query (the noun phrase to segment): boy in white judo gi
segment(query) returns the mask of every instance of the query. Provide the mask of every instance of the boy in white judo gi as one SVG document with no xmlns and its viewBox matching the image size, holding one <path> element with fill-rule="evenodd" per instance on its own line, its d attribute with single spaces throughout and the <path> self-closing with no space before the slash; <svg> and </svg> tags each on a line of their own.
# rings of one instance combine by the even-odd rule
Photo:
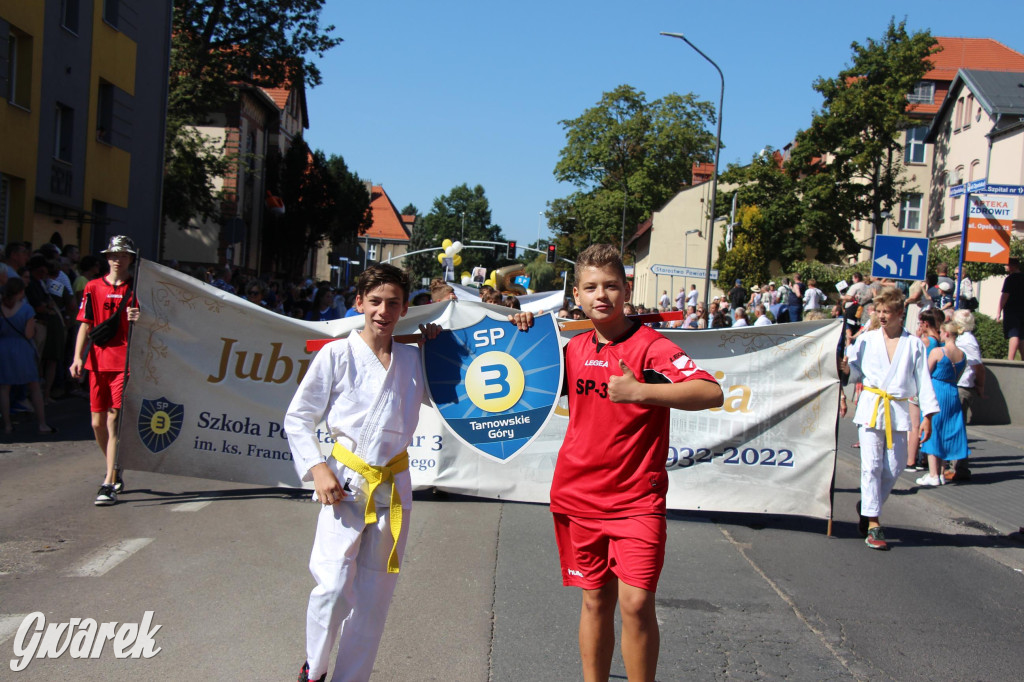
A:
<svg viewBox="0 0 1024 682">
<path fill-rule="evenodd" d="M 317 584 L 311 593 L 307 612 L 306 661 L 298 681 L 325 680 L 334 643 L 341 637 L 332 681 L 366 681 L 370 677 L 383 630 L 407 536 L 412 495 L 406 448 L 412 440 L 426 389 L 419 354 L 415 348 L 392 342 L 395 325 L 407 312 L 410 283 L 407 274 L 387 264 L 370 267 L 358 279 L 356 305 L 366 320 L 362 330 L 325 346 L 312 361 L 289 406 L 284 422 L 292 455 L 302 480 L 314 482 L 316 499 L 322 504 L 309 566 Z M 323 457 L 315 428 L 324 419 L 334 444 L 331 457 Z M 420 328 L 425 338 L 433 338 L 441 329 L 432 324 Z"/>
<path fill-rule="evenodd" d="M 862 382 L 864 391 L 857 405 L 854 421 L 859 427 L 861 462 L 861 500 L 858 504 L 859 528 L 869 548 L 883 550 L 889 549 L 879 520 L 881 508 L 906 464 L 908 432 L 910 428 L 908 400 L 918 395 L 922 416 L 920 440 L 923 444 L 931 435 L 931 416 L 940 410 L 930 379 L 924 343 L 903 329 L 904 295 L 895 287 L 887 287 L 874 297 L 875 309 L 882 328 L 861 334 L 856 343 L 849 348 L 841 366 L 843 372 L 850 372 L 850 382 Z"/>
</svg>

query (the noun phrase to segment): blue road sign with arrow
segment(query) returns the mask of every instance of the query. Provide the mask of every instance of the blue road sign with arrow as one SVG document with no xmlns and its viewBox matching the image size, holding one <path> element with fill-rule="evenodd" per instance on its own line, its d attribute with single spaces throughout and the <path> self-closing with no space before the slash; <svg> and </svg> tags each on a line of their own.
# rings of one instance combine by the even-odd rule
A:
<svg viewBox="0 0 1024 682">
<path fill-rule="evenodd" d="M 871 276 L 895 279 L 921 280 L 925 277 L 928 259 L 929 240 L 925 238 L 915 238 L 898 235 L 876 235 L 873 248 Z"/>
</svg>

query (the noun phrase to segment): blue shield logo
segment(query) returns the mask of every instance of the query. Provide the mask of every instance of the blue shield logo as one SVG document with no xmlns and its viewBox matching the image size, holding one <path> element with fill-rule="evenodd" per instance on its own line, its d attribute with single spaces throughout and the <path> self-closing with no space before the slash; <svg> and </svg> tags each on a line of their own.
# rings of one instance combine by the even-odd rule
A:
<svg viewBox="0 0 1024 682">
<path fill-rule="evenodd" d="M 181 432 L 184 416 L 184 410 L 183 405 L 174 403 L 162 397 L 156 400 L 143 399 L 138 418 L 138 432 L 143 443 L 152 453 L 158 453 L 165 449 L 173 443 Z"/>
<path fill-rule="evenodd" d="M 502 462 L 507 461 L 524 449 L 539 433 L 553 412 L 560 393 L 563 370 L 563 360 L 557 327 L 551 314 L 536 317 L 534 326 L 524 333 L 503 318 L 484 317 L 480 322 L 465 328 L 443 332 L 422 347 L 427 385 L 433 403 L 451 431 L 459 440 L 483 455 Z"/>
</svg>

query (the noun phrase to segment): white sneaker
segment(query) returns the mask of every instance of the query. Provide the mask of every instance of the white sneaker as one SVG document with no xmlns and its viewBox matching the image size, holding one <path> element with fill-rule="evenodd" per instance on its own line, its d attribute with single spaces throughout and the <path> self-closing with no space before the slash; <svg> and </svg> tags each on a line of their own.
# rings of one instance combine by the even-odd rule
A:
<svg viewBox="0 0 1024 682">
<path fill-rule="evenodd" d="M 916 483 L 921 486 L 930 487 L 936 487 L 942 484 L 940 482 L 940 477 L 937 477 L 929 475 L 925 475 L 916 479 Z"/>
</svg>

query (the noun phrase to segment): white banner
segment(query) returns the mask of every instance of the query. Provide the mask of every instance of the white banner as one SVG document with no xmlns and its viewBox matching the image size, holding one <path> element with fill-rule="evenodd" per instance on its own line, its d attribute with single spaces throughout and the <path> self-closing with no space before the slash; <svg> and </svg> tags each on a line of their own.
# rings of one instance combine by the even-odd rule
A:
<svg viewBox="0 0 1024 682">
<path fill-rule="evenodd" d="M 133 333 L 130 376 L 121 430 L 121 461 L 125 468 L 273 486 L 299 486 L 281 425 L 284 412 L 313 354 L 305 352 L 306 339 L 341 337 L 363 325 L 362 316 L 329 322 L 304 322 L 280 316 L 168 268 L 142 260 L 137 291 L 143 314 Z M 667 465 L 670 473 L 669 508 L 680 509 L 789 514 L 827 518 L 836 447 L 837 392 L 836 353 L 842 322 L 832 320 L 721 330 L 664 332 L 721 382 L 725 395 L 724 408 L 696 413 L 673 412 Z M 546 502 L 554 464 L 568 422 L 561 408 L 529 448 L 510 461 L 500 462 L 481 457 L 450 434 L 433 408 L 425 406 L 409 453 L 413 486 L 515 501 Z M 452 330 L 476 323 L 485 309 L 505 310 L 476 303 L 456 302 L 410 308 L 395 333 L 413 333 L 419 324 L 432 321 Z M 321 430 L 325 456 L 331 448 L 326 434 Z"/>
</svg>

